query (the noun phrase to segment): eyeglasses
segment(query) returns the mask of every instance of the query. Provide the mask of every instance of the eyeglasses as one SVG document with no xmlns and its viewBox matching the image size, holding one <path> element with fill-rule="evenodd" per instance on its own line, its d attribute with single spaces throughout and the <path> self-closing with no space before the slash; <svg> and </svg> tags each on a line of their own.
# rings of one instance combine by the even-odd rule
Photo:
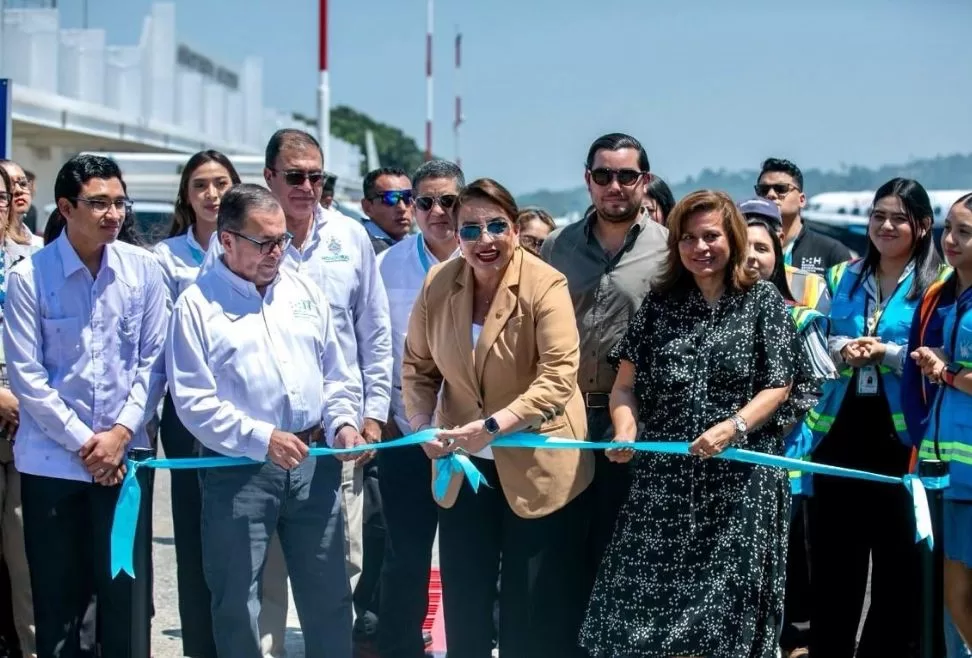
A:
<svg viewBox="0 0 972 658">
<path fill-rule="evenodd" d="M 8 208 L 12 200 L 13 196 L 10 192 L 0 192 L 0 208 Z"/>
<path fill-rule="evenodd" d="M 546 239 L 521 234 L 519 238 L 520 243 L 523 247 L 539 252 Z"/>
<path fill-rule="evenodd" d="M 643 172 L 632 169 L 621 169 L 597 168 L 590 171 L 591 177 L 595 184 L 602 186 L 608 186 L 612 181 L 617 180 L 620 185 L 625 186 L 630 186 L 636 183 L 643 176 Z"/>
<path fill-rule="evenodd" d="M 281 236 L 276 238 L 271 238 L 264 240 L 258 240 L 237 231 L 227 230 L 228 233 L 244 239 L 257 246 L 261 255 L 265 255 L 271 253 L 275 247 L 279 247 L 283 253 L 291 244 L 293 237 L 292 233 L 288 232 Z"/>
<path fill-rule="evenodd" d="M 401 201 L 406 207 L 410 207 L 413 202 L 413 194 L 411 190 L 391 190 L 379 192 L 370 198 L 371 201 L 380 200 L 383 205 L 391 207 L 395 206 Z"/>
<path fill-rule="evenodd" d="M 69 200 L 77 202 L 82 202 L 88 205 L 95 213 L 107 213 L 112 206 L 121 214 L 125 215 L 132 210 L 133 204 L 131 200 L 126 198 L 113 199 L 97 198 L 75 197 Z"/>
<path fill-rule="evenodd" d="M 21 178 L 12 179 L 11 182 L 12 186 L 15 186 L 25 190 L 29 190 L 30 186 L 30 181 L 25 177 Z"/>
<path fill-rule="evenodd" d="M 452 209 L 458 199 L 458 195 L 452 194 L 437 196 L 420 196 L 415 199 L 415 203 L 419 209 L 426 212 L 430 211 L 437 202 L 443 210 L 448 210 Z"/>
<path fill-rule="evenodd" d="M 325 173 L 320 170 L 307 171 L 301 170 L 287 170 L 281 171 L 270 169 L 275 173 L 282 174 L 287 184 L 293 187 L 301 186 L 305 180 L 309 180 L 312 186 L 320 185 L 325 177 Z"/>
<path fill-rule="evenodd" d="M 497 236 L 502 235 L 508 232 L 510 228 L 509 222 L 504 219 L 498 218 L 487 221 L 485 226 L 476 224 L 470 225 L 465 225 L 459 228 L 458 232 L 460 240 L 467 242 L 477 242 L 481 237 L 484 230 L 492 236 Z"/>
<path fill-rule="evenodd" d="M 767 197 L 770 191 L 775 192 L 778 197 L 782 198 L 794 190 L 800 189 L 793 185 L 784 183 L 778 183 L 776 184 L 758 184 L 753 187 L 758 197 Z"/>
</svg>

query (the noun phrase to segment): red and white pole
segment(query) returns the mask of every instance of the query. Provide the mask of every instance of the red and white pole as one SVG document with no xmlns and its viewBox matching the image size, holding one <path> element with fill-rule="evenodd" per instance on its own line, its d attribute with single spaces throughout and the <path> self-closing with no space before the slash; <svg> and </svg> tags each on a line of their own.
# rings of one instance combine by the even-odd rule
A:
<svg viewBox="0 0 972 658">
<path fill-rule="evenodd" d="M 434 0 L 427 0 L 427 24 L 426 49 L 427 111 L 425 131 L 426 142 L 425 161 L 432 160 L 433 101 L 433 80 L 432 49 L 434 25 L 433 19 L 434 13 Z"/>
<path fill-rule="evenodd" d="M 322 150 L 323 161 L 325 170 L 330 163 L 329 150 L 330 120 L 330 94 L 328 68 L 328 41 L 327 22 L 328 18 L 327 5 L 327 0 L 320 0 L 319 9 L 319 76 L 318 99 L 318 137 Z"/>
<path fill-rule="evenodd" d="M 457 27 L 457 32 L 455 42 L 455 81 L 456 87 L 454 129 L 455 149 L 455 161 L 457 166 L 461 167 L 460 136 L 460 129 L 463 119 L 460 85 L 461 59 L 461 44 L 462 36 Z"/>
</svg>

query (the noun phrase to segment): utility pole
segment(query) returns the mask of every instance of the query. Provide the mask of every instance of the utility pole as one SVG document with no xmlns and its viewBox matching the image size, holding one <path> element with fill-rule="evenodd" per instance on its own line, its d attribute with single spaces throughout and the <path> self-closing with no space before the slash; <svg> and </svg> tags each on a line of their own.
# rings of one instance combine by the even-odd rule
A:
<svg viewBox="0 0 972 658">
<path fill-rule="evenodd" d="M 330 134 L 330 95 L 328 65 L 328 22 L 327 0 L 320 0 L 319 11 L 319 76 L 318 99 L 318 138 L 321 145 L 323 160 L 325 170 L 330 164 L 329 138 Z"/>
<path fill-rule="evenodd" d="M 432 157 L 433 106 L 433 73 L 432 50 L 434 25 L 433 19 L 434 15 L 434 0 L 427 0 L 427 22 L 426 51 L 427 109 L 426 124 L 425 129 L 426 135 L 426 142 L 425 161 L 430 161 Z"/>
</svg>

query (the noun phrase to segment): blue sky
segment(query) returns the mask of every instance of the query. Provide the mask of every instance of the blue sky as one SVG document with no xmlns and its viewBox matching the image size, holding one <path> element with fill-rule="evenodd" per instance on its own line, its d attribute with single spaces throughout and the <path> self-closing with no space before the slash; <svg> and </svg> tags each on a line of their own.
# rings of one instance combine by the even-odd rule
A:
<svg viewBox="0 0 972 658">
<path fill-rule="evenodd" d="M 468 177 L 492 176 L 517 192 L 572 187 L 582 182 L 582 164 L 589 143 L 601 133 L 619 130 L 636 135 L 647 147 L 654 171 L 676 182 L 703 169 L 755 167 L 768 154 L 789 157 L 805 168 L 884 164 L 914 157 L 972 151 L 972 49 L 967 48 L 972 4 L 964 0 L 818 0 L 802 3 L 759 0 L 436 0 L 434 151 L 441 156 L 453 157 L 453 39 L 457 23 L 464 34 L 462 92 L 466 118 L 462 138 L 462 160 Z M 425 112 L 424 43 L 426 0 L 330 0 L 330 64 L 333 103 L 350 105 L 423 141 Z M 234 70 L 248 53 L 263 56 L 265 103 L 278 108 L 316 113 L 317 0 L 175 0 L 179 40 Z M 136 43 L 151 0 L 88 0 L 90 26 L 106 27 L 110 44 Z M 60 2 L 62 27 L 80 27 L 82 1 Z"/>
</svg>

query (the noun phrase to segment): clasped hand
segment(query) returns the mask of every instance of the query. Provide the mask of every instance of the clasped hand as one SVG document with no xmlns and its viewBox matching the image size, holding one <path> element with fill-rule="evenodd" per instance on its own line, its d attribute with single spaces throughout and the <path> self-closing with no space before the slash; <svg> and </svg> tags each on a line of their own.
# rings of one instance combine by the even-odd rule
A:
<svg viewBox="0 0 972 658">
<path fill-rule="evenodd" d="M 112 429 L 94 434 L 79 450 L 79 455 L 88 471 L 97 483 L 106 486 L 113 486 L 121 483 L 127 470 L 123 461 L 126 446 L 131 441 L 131 432 L 122 425 L 115 425 Z"/>
<path fill-rule="evenodd" d="M 851 340 L 841 350 L 841 354 L 845 362 L 849 365 L 855 368 L 859 368 L 878 363 L 883 359 L 887 351 L 886 343 L 882 343 L 880 337 L 866 336 Z"/>
<path fill-rule="evenodd" d="M 923 346 L 918 348 L 909 355 L 912 359 L 921 370 L 924 376 L 933 383 L 937 384 L 941 383 L 942 374 L 946 366 L 945 355 L 942 349 Z"/>
</svg>

